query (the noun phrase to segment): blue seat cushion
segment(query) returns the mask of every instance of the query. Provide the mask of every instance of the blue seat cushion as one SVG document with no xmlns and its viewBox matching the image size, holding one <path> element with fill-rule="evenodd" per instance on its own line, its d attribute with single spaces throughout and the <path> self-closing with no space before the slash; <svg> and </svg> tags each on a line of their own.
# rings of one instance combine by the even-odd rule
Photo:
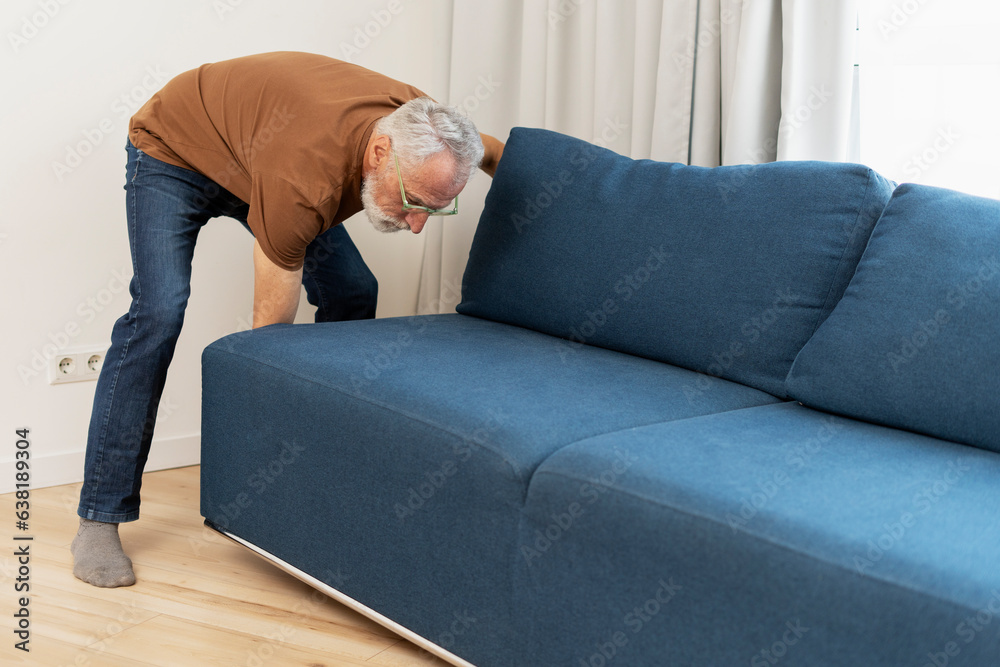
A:
<svg viewBox="0 0 1000 667">
<path fill-rule="evenodd" d="M 1000 496 L 1000 459 L 991 452 L 818 412 L 792 402 L 653 425 L 595 437 L 558 450 L 537 469 L 529 491 L 522 528 L 517 607 L 531 620 L 521 628 L 529 644 L 540 647 L 537 664 L 575 666 L 614 650 L 614 665 L 772 665 L 775 657 L 796 665 L 923 665 L 942 653 L 951 665 L 993 665 L 1000 652 L 1000 528 L 995 516 Z"/>
<path fill-rule="evenodd" d="M 841 297 L 893 185 L 864 166 L 831 163 L 793 162 L 708 168 L 630 159 L 568 136 L 544 130 L 515 128 L 510 135 L 476 232 L 463 282 L 461 313 L 522 326 L 570 340 L 658 360 L 784 395 L 784 380 L 796 354 Z"/>
<path fill-rule="evenodd" d="M 322 580 L 331 572 L 334 587 L 433 641 L 447 636 L 456 612 L 478 618 L 477 626 L 447 647 L 477 664 L 517 664 L 498 658 L 513 650 L 510 568 L 520 512 L 533 471 L 549 454 L 580 439 L 666 420 L 772 403 L 779 399 L 758 390 L 718 379 L 698 392 L 697 373 L 601 348 L 575 348 L 549 336 L 504 324 L 455 314 L 322 324 L 278 325 L 232 335 L 210 344 L 203 356 L 202 512 L 206 518 Z M 289 508 L 301 508 L 301 516 L 289 516 Z"/>
<path fill-rule="evenodd" d="M 841 302 L 799 354 L 788 378 L 789 393 L 801 402 L 825 410 L 914 431 L 1000 452 L 1000 253 L 1000 202 L 933 187 L 905 184 L 898 187 L 879 222 Z"/>
</svg>

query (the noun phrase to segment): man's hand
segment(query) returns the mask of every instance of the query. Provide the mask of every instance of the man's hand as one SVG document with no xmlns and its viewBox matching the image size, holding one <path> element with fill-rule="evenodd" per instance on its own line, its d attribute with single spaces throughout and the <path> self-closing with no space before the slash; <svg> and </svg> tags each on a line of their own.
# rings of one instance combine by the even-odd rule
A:
<svg viewBox="0 0 1000 667">
<path fill-rule="evenodd" d="M 254 286 L 253 329 L 277 323 L 292 323 L 298 307 L 302 277 L 302 268 L 290 271 L 275 264 L 265 255 L 258 242 L 255 240 L 253 253 L 254 265 Z"/>
<path fill-rule="evenodd" d="M 492 178 L 495 174 L 496 169 L 505 145 L 500 141 L 492 136 L 480 133 L 484 148 L 484 157 L 479 167 Z"/>
</svg>

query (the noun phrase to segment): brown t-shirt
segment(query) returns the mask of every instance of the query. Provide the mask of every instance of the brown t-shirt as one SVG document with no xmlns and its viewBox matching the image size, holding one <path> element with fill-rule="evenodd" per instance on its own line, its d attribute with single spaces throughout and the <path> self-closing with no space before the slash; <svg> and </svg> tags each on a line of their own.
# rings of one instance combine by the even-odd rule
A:
<svg viewBox="0 0 1000 667">
<path fill-rule="evenodd" d="M 248 223 L 267 258 L 289 270 L 302 266 L 306 246 L 317 236 L 361 210 L 362 158 L 375 122 L 409 100 L 425 95 L 420 90 L 359 66 L 320 55 L 278 51 L 208 64 L 174 77 L 132 117 L 128 136 L 135 147 L 158 160 L 199 172 L 249 204 Z"/>
</svg>

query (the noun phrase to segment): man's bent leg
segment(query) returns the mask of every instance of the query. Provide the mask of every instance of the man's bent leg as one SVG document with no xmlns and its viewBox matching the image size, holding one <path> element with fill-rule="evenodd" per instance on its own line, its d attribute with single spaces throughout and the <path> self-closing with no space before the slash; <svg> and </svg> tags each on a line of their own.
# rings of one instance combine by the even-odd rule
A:
<svg viewBox="0 0 1000 667">
<path fill-rule="evenodd" d="M 141 476 L 148 454 L 159 403 L 190 291 L 191 261 L 198 232 L 210 216 L 204 184 L 211 182 L 198 174 L 157 161 L 128 146 L 126 202 L 130 246 L 134 273 L 130 286 L 132 301 L 129 311 L 114 324 L 111 345 L 98 380 L 88 438 L 84 481 L 79 509 L 81 528 L 73 544 L 76 576 L 97 586 L 127 585 L 134 582 L 130 562 L 121 550 L 116 524 L 138 519 Z"/>
<path fill-rule="evenodd" d="M 370 319 L 375 317 L 378 287 L 375 277 L 367 266 L 342 224 L 333 227 L 318 237 L 307 247 L 303 268 L 303 282 L 309 303 L 317 307 L 315 321 L 320 322 Z"/>
</svg>

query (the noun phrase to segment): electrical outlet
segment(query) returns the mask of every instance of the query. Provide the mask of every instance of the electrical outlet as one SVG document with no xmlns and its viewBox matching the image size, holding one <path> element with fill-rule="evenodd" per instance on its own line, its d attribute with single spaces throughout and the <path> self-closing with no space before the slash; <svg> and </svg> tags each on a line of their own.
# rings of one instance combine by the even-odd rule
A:
<svg viewBox="0 0 1000 667">
<path fill-rule="evenodd" d="M 56 384 L 92 380 L 97 380 L 106 355 L 107 350 L 79 349 L 77 350 L 65 350 L 49 360 L 49 384 Z"/>
</svg>

